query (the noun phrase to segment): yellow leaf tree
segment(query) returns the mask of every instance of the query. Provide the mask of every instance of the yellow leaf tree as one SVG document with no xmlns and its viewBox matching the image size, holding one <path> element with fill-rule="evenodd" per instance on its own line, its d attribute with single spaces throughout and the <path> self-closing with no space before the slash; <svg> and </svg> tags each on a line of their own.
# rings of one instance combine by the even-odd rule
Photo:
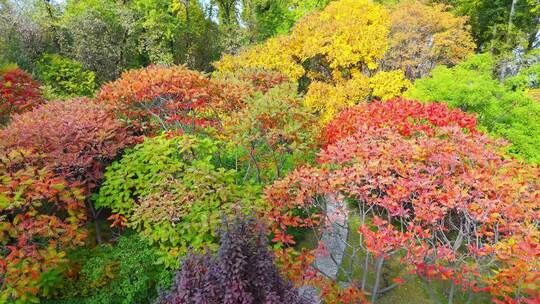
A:
<svg viewBox="0 0 540 304">
<path fill-rule="evenodd" d="M 379 75 L 379 79 L 371 80 L 371 75 L 378 75 L 379 63 L 384 57 L 388 47 L 388 38 L 391 26 L 390 17 L 385 7 L 367 0 L 341 0 L 331 2 L 323 11 L 311 13 L 299 21 L 293 28 L 290 34 L 270 39 L 263 44 L 248 48 L 236 56 L 226 55 L 214 65 L 219 71 L 232 72 L 247 68 L 259 68 L 276 70 L 286 74 L 291 79 L 298 82 L 306 92 L 305 105 L 320 113 L 322 122 L 326 122 L 343 107 L 373 98 L 390 98 L 400 94 L 402 90 L 408 86 L 408 82 L 401 71 L 391 71 L 384 75 Z M 379 85 L 393 84 L 390 90 Z M 381 81 L 381 76 L 387 78 Z"/>
</svg>

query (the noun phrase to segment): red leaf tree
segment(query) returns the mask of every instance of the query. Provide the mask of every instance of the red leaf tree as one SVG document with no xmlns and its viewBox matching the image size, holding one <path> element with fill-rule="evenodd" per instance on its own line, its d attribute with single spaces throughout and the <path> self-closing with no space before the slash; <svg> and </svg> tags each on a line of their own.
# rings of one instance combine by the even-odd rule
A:
<svg viewBox="0 0 540 304">
<path fill-rule="evenodd" d="M 5 124 L 13 113 L 21 113 L 43 103 L 43 99 L 39 88 L 39 84 L 33 80 L 29 74 L 18 68 L 15 68 L 4 71 L 0 71 L 0 125 Z"/>
<path fill-rule="evenodd" d="M 85 189 L 86 193 L 90 193 L 102 179 L 105 167 L 126 147 L 139 142 L 138 137 L 133 136 L 127 129 L 125 124 L 113 118 L 109 112 L 101 106 L 87 99 L 72 99 L 74 100 L 60 101 L 46 104 L 31 111 L 18 115 L 14 115 L 8 127 L 0 131 L 0 148 L 9 152 L 24 149 L 42 155 L 44 163 L 49 167 L 55 175 L 71 182 L 80 182 Z M 99 216 L 92 203 L 88 200 L 88 210 L 94 220 Z M 101 243 L 100 226 L 96 224 L 96 242 Z"/>
<path fill-rule="evenodd" d="M 533 303 L 539 300 L 538 226 L 540 217 L 540 169 L 508 158 L 498 152 L 504 144 L 496 142 L 475 131 L 472 117 L 435 105 L 427 105 L 401 100 L 393 100 L 386 103 L 363 104 L 348 110 L 352 115 L 340 114 L 331 124 L 351 127 L 334 133 L 329 145 L 319 153 L 320 167 L 306 167 L 297 170 L 268 189 L 266 195 L 271 207 L 264 216 L 271 222 L 275 234 L 282 243 L 294 243 L 287 232 L 292 228 L 316 228 L 321 223 L 332 221 L 324 212 L 312 212 L 325 209 L 328 196 L 335 196 L 340 207 L 345 209 L 344 201 L 350 201 L 355 208 L 347 211 L 357 213 L 360 219 L 360 247 L 354 250 L 364 251 L 367 266 L 373 259 L 375 266 L 363 268 L 364 274 L 375 269 L 375 281 L 371 290 L 366 290 L 365 279 L 352 285 L 371 294 L 372 303 L 384 291 L 400 285 L 403 278 L 392 278 L 395 284 L 382 288 L 381 278 L 385 261 L 397 258 L 414 275 L 426 283 L 426 288 L 437 298 L 435 289 L 443 287 L 450 303 L 458 292 L 472 296 L 474 292 L 485 291 L 507 302 Z M 388 110 L 379 116 L 378 106 Z M 438 109 L 433 115 L 426 109 Z"/>
<path fill-rule="evenodd" d="M 437 127 L 450 126 L 456 126 L 464 129 L 470 132 L 476 132 L 476 118 L 458 109 L 450 110 L 446 104 L 442 103 L 432 103 L 424 104 L 417 101 L 398 98 L 387 101 L 373 101 L 369 107 L 364 104 L 357 105 L 344 110 L 337 115 L 327 126 L 323 135 L 322 140 L 323 144 L 332 144 L 353 134 L 357 129 L 367 125 L 374 127 L 386 127 L 397 131 L 404 136 L 410 136 L 415 133 L 420 132 L 432 136 Z"/>
<path fill-rule="evenodd" d="M 138 138 L 130 134 L 123 123 L 113 118 L 102 106 L 87 99 L 82 98 L 50 103 L 20 115 L 15 115 L 8 127 L 0 131 L 1 140 L 0 146 L 9 151 L 21 148 L 44 154 L 45 161 L 53 167 L 55 172 L 70 181 L 80 181 L 91 191 L 102 178 L 104 167 L 117 156 L 122 149 L 137 142 Z"/>
<path fill-rule="evenodd" d="M 40 279 L 43 274 L 53 271 L 65 262 L 65 250 L 82 244 L 86 236 L 86 232 L 83 226 L 86 221 L 83 191 L 75 184 L 71 184 L 61 177 L 57 177 L 45 164 L 42 155 L 32 154 L 25 150 L 14 150 L 8 153 L 0 151 L 0 299 L 7 302 L 18 300 L 25 303 L 36 300 L 36 296 L 44 287 Z"/>
<path fill-rule="evenodd" d="M 160 129 L 168 131 L 177 130 L 184 132 L 194 132 L 205 127 L 218 125 L 221 109 L 230 110 L 240 108 L 244 97 L 243 86 L 221 81 L 212 80 L 204 75 L 181 66 L 167 67 L 151 66 L 143 69 L 130 70 L 122 74 L 121 78 L 105 85 L 97 95 L 97 99 L 107 105 L 109 109 L 121 117 L 147 133 L 154 133 Z"/>
</svg>

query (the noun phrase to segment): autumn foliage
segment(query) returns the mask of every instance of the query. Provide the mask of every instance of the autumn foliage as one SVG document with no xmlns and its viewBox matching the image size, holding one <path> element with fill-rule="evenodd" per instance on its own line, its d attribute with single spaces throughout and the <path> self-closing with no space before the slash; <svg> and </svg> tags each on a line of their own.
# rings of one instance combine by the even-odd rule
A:
<svg viewBox="0 0 540 304">
<path fill-rule="evenodd" d="M 284 74 L 280 72 L 276 71 L 257 69 L 247 69 L 236 72 L 234 75 L 241 80 L 250 83 L 254 87 L 256 91 L 266 93 L 272 88 L 277 86 L 285 82 L 290 82 L 289 78 Z"/>
<path fill-rule="evenodd" d="M 387 68 L 403 70 L 408 79 L 412 80 L 429 75 L 430 70 L 441 64 L 452 66 L 466 59 L 474 53 L 475 46 L 467 21 L 467 17 L 459 17 L 450 12 L 450 6 L 438 3 L 425 3 L 425 1 L 411 0 L 404 0 L 395 5 L 390 6 L 390 14 L 391 24 L 389 38 L 389 47 L 382 64 Z"/>
<path fill-rule="evenodd" d="M 221 81 L 214 81 L 199 73 L 181 66 L 169 67 L 151 66 L 143 69 L 133 70 L 123 73 L 120 79 L 104 85 L 97 95 L 97 99 L 106 105 L 109 110 L 148 133 L 156 132 L 159 128 L 167 130 L 178 130 L 184 132 L 193 132 L 206 127 L 218 125 L 220 109 L 235 109 L 241 106 L 243 96 L 241 87 Z"/>
<path fill-rule="evenodd" d="M 40 91 L 39 84 L 33 80 L 31 76 L 19 68 L 15 68 L 4 71 L 0 71 L 0 124 L 6 123 L 11 115 L 15 113 L 21 113 L 30 109 L 40 104 L 44 101 Z"/>
<path fill-rule="evenodd" d="M 48 303 L 263 304 L 457 303 L 540 304 L 540 143 L 540 64 L 537 50 L 539 0 L 234 0 L 124 1 L 94 0 L 34 1 L 36 5 L 23 5 L 15 0 L 0 0 L 0 304 Z"/>
<path fill-rule="evenodd" d="M 83 227 L 86 217 L 83 192 L 79 187 L 56 175 L 46 164 L 45 159 L 39 154 L 34 154 L 22 149 L 17 149 L 10 152 L 0 151 L 0 278 L 0 300 L 4 303 L 17 299 L 23 303 L 37 300 L 37 294 L 46 294 L 49 287 L 46 279 L 47 273 L 55 271 L 57 267 L 66 262 L 66 250 L 83 243 L 86 233 Z"/>
<path fill-rule="evenodd" d="M 84 183 L 89 189 L 93 189 L 101 178 L 105 167 L 124 148 L 137 142 L 137 138 L 130 134 L 123 123 L 113 118 L 102 106 L 83 98 L 49 103 L 26 113 L 14 116 L 9 127 L 0 131 L 2 139 L 0 146 L 9 151 L 23 148 L 43 155 L 45 161 L 53 168 L 54 172 L 71 181 L 79 181 Z"/>
<path fill-rule="evenodd" d="M 327 124 L 322 139 L 325 144 L 333 144 L 354 134 L 358 130 L 367 126 L 380 128 L 383 127 L 392 129 L 399 132 L 402 136 L 410 136 L 416 133 L 422 133 L 429 136 L 433 136 L 437 128 L 448 126 L 455 126 L 463 129 L 469 132 L 476 132 L 476 119 L 474 115 L 467 114 L 460 110 L 453 109 L 449 109 L 447 105 L 443 103 L 421 103 L 417 101 L 398 98 L 384 102 L 375 101 L 368 105 L 364 104 L 359 105 L 348 108 L 336 115 L 334 119 Z"/>
<path fill-rule="evenodd" d="M 376 258 L 378 265 L 395 256 L 414 274 L 429 285 L 434 281 L 450 282 L 465 291 L 476 292 L 489 292 L 499 299 L 514 300 L 532 304 L 539 299 L 538 272 L 538 229 L 540 192 L 539 169 L 505 157 L 499 151 L 504 144 L 495 142 L 474 130 L 474 118 L 436 105 L 421 105 L 415 102 L 396 100 L 391 102 L 402 105 L 399 111 L 390 110 L 379 116 L 375 108 L 385 108 L 385 104 L 375 103 L 358 106 L 358 116 L 342 115 L 334 124 L 354 125 L 334 133 L 332 142 L 318 154 L 321 167 L 305 167 L 297 170 L 267 190 L 266 196 L 271 205 L 265 216 L 273 226 L 276 241 L 286 244 L 295 244 L 287 230 L 293 227 L 312 228 L 330 220 L 321 211 L 308 216 L 301 216 L 294 210 L 323 210 L 327 195 L 354 202 L 361 218 L 373 219 L 362 222 L 359 230 L 365 250 Z M 423 125 L 422 115 L 428 109 L 438 109 L 439 113 L 432 116 L 431 124 Z M 409 123 L 397 125 L 398 117 Z M 373 301 L 378 291 L 376 288 L 371 291 Z M 408 108 L 421 106 L 419 110 Z M 347 121 L 351 116 L 353 123 Z"/>
<path fill-rule="evenodd" d="M 269 39 L 264 43 L 247 49 L 235 56 L 225 55 L 215 65 L 219 71 L 232 72 L 256 68 L 278 71 L 286 75 L 293 81 L 301 83 L 306 95 L 304 102 L 308 108 L 319 113 L 322 121 L 326 122 L 342 108 L 376 97 L 386 99 L 398 96 L 409 84 L 402 71 L 396 70 L 381 71 L 378 66 L 388 48 L 388 37 L 390 30 L 390 18 L 386 9 L 381 5 L 365 0 L 343 0 L 330 2 L 324 10 L 307 15 L 294 26 L 290 34 Z"/>
<path fill-rule="evenodd" d="M 315 141 L 318 135 L 317 120 L 303 105 L 296 91 L 296 86 L 290 83 L 282 83 L 268 90 L 264 95 L 258 94 L 251 98 L 246 98 L 244 108 L 226 117 L 223 122 L 223 135 L 231 142 L 244 150 L 248 154 L 245 158 L 249 159 L 257 180 L 270 180 L 281 177 L 286 171 L 286 162 L 295 161 L 299 163 L 305 162 L 308 154 L 316 145 Z"/>
</svg>

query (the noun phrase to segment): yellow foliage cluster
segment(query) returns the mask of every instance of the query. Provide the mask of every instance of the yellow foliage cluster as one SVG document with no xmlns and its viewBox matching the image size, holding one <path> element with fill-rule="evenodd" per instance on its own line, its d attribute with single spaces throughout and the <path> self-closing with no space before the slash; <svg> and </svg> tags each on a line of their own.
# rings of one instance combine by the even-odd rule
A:
<svg viewBox="0 0 540 304">
<path fill-rule="evenodd" d="M 322 122 L 326 122 L 343 107 L 374 98 L 385 100 L 398 96 L 410 86 L 408 70 L 421 68 L 429 70 L 437 63 L 454 63 L 467 56 L 473 49 L 472 39 L 465 26 L 465 19 L 456 17 L 446 11 L 443 5 L 428 6 L 418 1 L 408 0 L 400 4 L 409 16 L 400 16 L 402 9 L 389 10 L 384 6 L 368 0 L 338 0 L 332 2 L 322 11 L 311 13 L 299 21 L 289 34 L 270 39 L 263 44 L 248 48 L 236 56 L 226 55 L 214 65 L 218 71 L 231 72 L 247 68 L 260 68 L 280 71 L 293 80 L 309 85 L 306 90 L 305 105 L 320 113 Z M 408 39 L 423 43 L 418 49 L 406 43 Z M 387 61 L 388 57 L 393 61 L 390 65 Z M 416 58 L 420 63 L 410 62 Z M 406 46 L 410 50 L 400 50 Z M 414 21 L 417 16 L 420 20 Z"/>
<path fill-rule="evenodd" d="M 341 0 L 330 3 L 324 11 L 311 13 L 305 17 L 294 27 L 289 35 L 269 39 L 263 44 L 252 47 L 236 56 L 224 55 L 222 59 L 214 64 L 219 71 L 233 72 L 240 69 L 255 68 L 274 69 L 286 74 L 291 79 L 297 81 L 308 72 L 304 68 L 303 64 L 309 61 L 321 61 L 326 64 L 325 68 L 334 70 L 361 65 L 365 65 L 371 69 L 377 68 L 377 60 L 382 58 L 387 48 L 387 37 L 390 28 L 389 17 L 384 7 L 374 4 L 367 0 Z M 312 62 L 310 63 L 320 65 L 322 62 Z"/>
<path fill-rule="evenodd" d="M 362 74 L 355 74 L 352 78 L 346 81 L 341 81 L 334 85 L 320 81 L 316 81 L 312 82 L 306 95 L 304 101 L 306 106 L 319 112 L 321 121 L 323 123 L 330 121 L 334 114 L 335 114 L 342 108 L 346 106 L 352 106 L 358 102 L 366 99 L 370 88 L 370 79 Z"/>
<path fill-rule="evenodd" d="M 449 6 L 441 4 L 423 3 L 426 1 L 412 0 L 403 0 L 396 5 L 390 7 L 391 12 L 390 16 L 391 20 L 390 45 L 384 61 L 385 67 L 392 69 L 402 69 L 409 79 L 413 79 L 426 76 L 433 67 L 439 64 L 454 65 L 462 61 L 474 53 L 475 46 L 467 21 L 467 17 L 458 17 L 448 11 Z"/>
<path fill-rule="evenodd" d="M 259 68 L 278 71 L 283 73 L 293 80 L 298 81 L 304 75 L 305 71 L 303 67 L 295 60 L 289 51 L 294 46 L 288 36 L 277 36 L 279 37 L 269 39 L 263 44 L 254 46 L 236 56 L 228 54 L 224 54 L 220 61 L 213 64 L 218 71 L 234 73 L 236 71 L 246 69 L 255 69 Z"/>
<path fill-rule="evenodd" d="M 401 70 L 395 70 L 388 72 L 384 71 L 380 71 L 370 78 L 370 87 L 372 90 L 372 96 L 378 97 L 382 100 L 386 100 L 397 96 L 401 94 L 403 88 L 407 88 L 411 85 L 410 81 L 405 78 L 405 73 Z"/>
<path fill-rule="evenodd" d="M 332 69 L 347 68 L 364 64 L 371 69 L 375 69 L 377 65 L 377 60 L 383 57 L 387 47 L 387 37 L 390 26 L 389 17 L 384 7 L 372 3 L 366 0 L 343 0 L 330 3 L 324 11 L 311 14 L 306 17 L 293 28 L 290 38 L 295 46 L 292 55 L 297 57 L 303 62 L 321 55 Z"/>
</svg>

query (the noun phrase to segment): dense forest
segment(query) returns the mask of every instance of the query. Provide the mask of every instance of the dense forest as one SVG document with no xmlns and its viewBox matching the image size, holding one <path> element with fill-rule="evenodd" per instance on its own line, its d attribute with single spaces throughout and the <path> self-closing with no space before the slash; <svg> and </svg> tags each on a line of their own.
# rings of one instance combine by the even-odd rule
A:
<svg viewBox="0 0 540 304">
<path fill-rule="evenodd" d="M 540 303 L 540 0 L 0 0 L 0 303 L 89 304 L 144 303 L 167 304 L 343 304 L 364 303 L 397 304 Z"/>
</svg>

